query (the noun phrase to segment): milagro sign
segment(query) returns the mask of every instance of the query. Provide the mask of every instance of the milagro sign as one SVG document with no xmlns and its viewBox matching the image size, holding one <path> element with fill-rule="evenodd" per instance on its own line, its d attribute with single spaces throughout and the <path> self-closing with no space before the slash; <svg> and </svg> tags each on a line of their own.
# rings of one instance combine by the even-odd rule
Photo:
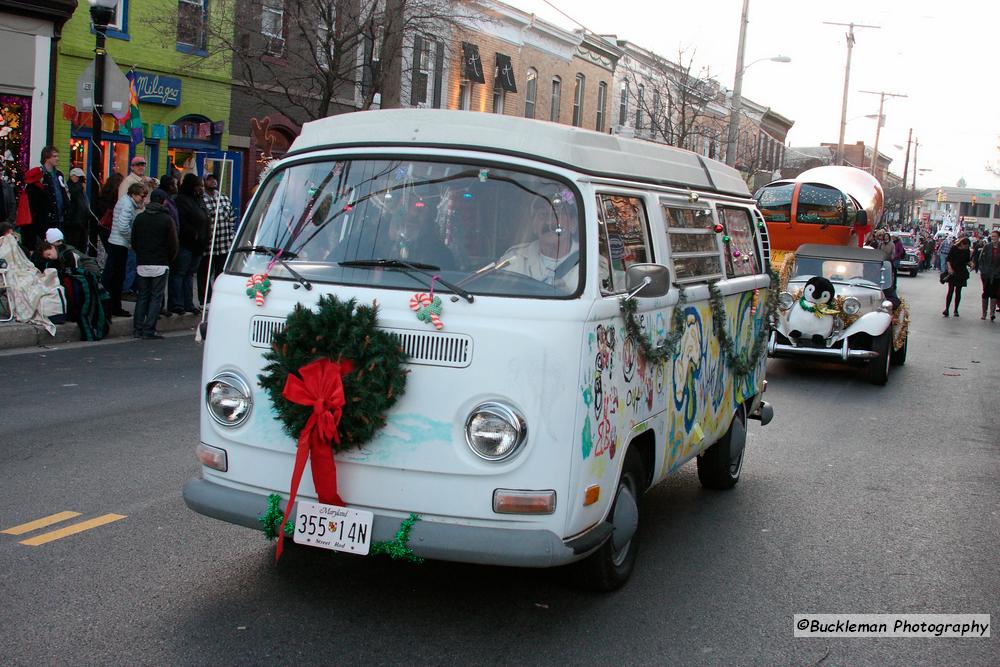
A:
<svg viewBox="0 0 1000 667">
<path fill-rule="evenodd" d="M 174 107 L 179 106 L 181 100 L 182 84 L 181 79 L 152 73 L 136 71 L 136 89 L 138 101 L 142 103 L 156 104 Z"/>
</svg>

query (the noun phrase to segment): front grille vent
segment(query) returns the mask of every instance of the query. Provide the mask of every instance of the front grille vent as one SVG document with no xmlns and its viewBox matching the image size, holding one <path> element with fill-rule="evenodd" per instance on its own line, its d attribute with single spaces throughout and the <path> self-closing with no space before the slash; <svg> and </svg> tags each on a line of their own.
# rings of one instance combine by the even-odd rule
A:
<svg viewBox="0 0 1000 667">
<path fill-rule="evenodd" d="M 250 328 L 250 340 L 253 347 L 269 349 L 273 335 L 285 326 L 285 318 L 281 317 L 255 316 L 251 319 Z"/>
<path fill-rule="evenodd" d="M 409 363 L 415 364 L 450 367 L 466 367 L 471 364 L 473 347 L 472 337 L 462 334 L 418 331 L 418 330 L 384 328 L 382 330 L 394 336 L 409 357 Z M 256 316 L 251 319 L 250 328 L 250 340 L 253 347 L 269 349 L 274 335 L 284 327 L 286 319 L 278 317 Z"/>
</svg>

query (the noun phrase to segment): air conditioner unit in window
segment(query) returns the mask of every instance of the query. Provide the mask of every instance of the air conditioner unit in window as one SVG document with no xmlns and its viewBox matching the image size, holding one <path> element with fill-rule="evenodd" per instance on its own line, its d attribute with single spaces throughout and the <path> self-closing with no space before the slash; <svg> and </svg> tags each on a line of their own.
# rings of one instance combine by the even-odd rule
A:
<svg viewBox="0 0 1000 667">
<path fill-rule="evenodd" d="M 284 38 L 268 36 L 266 39 L 265 52 L 270 55 L 279 57 L 284 55 L 285 42 Z"/>
</svg>

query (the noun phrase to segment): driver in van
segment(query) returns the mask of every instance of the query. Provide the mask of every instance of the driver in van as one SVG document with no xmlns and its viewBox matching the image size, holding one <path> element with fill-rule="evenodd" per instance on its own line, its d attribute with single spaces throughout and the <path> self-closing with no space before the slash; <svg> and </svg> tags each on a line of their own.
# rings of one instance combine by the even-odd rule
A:
<svg viewBox="0 0 1000 667">
<path fill-rule="evenodd" d="M 508 262 L 505 268 L 509 271 L 523 274 L 542 282 L 562 289 L 573 290 L 577 284 L 579 260 L 578 232 L 576 216 L 560 214 L 548 199 L 539 197 L 532 200 L 528 216 L 529 226 L 536 236 L 535 240 L 510 247 L 498 263 Z"/>
</svg>

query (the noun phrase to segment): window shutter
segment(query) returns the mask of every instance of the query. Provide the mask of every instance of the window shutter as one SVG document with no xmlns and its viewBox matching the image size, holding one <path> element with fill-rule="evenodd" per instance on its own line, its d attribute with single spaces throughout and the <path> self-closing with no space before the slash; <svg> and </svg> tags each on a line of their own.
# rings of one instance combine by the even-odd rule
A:
<svg viewBox="0 0 1000 667">
<path fill-rule="evenodd" d="M 423 43 L 424 39 L 420 36 L 415 36 L 414 40 L 412 66 L 411 89 L 411 99 L 410 104 L 413 106 L 426 102 L 426 93 L 427 83 L 426 76 L 421 71 L 423 68 L 422 57 Z"/>
<path fill-rule="evenodd" d="M 444 46 L 443 42 L 437 42 L 436 46 L 434 75 L 433 108 L 441 108 L 444 61 Z"/>
</svg>

